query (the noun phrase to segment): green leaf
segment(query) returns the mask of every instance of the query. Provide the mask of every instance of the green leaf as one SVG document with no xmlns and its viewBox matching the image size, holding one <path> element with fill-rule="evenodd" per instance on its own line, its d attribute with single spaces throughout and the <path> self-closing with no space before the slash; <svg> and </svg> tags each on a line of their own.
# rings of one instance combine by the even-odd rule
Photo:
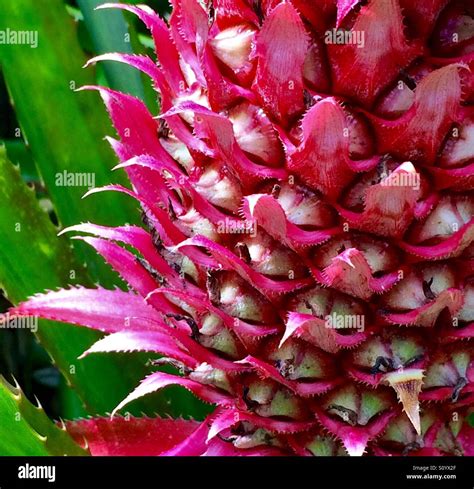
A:
<svg viewBox="0 0 474 489">
<path fill-rule="evenodd" d="M 2 243 L 0 250 L 0 283 L 6 290 L 8 299 L 15 303 L 25 299 L 29 296 L 46 288 L 53 288 L 70 283 L 88 281 L 84 268 L 75 261 L 71 248 L 66 239 L 57 237 L 58 230 L 53 224 L 46 213 L 40 208 L 33 189 L 28 187 L 23 181 L 18 167 L 14 166 L 7 159 L 5 146 L 0 146 L 0 208 L 0 239 Z"/>
<path fill-rule="evenodd" d="M 25 143 L 20 139 L 12 139 L 3 141 L 8 155 L 8 159 L 16 165 L 20 163 L 21 172 L 24 179 L 29 182 L 35 182 L 39 181 L 39 177 L 31 153 Z"/>
<path fill-rule="evenodd" d="M 86 451 L 76 444 L 67 432 L 54 424 L 40 406 L 34 406 L 25 396 L 19 387 L 11 385 L 0 375 L 0 456 L 61 456 L 65 455 L 74 456 L 89 455 Z"/>
<path fill-rule="evenodd" d="M 110 183 L 112 179 L 125 183 L 124 176 L 112 174 L 110 170 L 116 163 L 115 157 L 104 139 L 105 135 L 113 133 L 105 112 L 94 93 L 74 91 L 79 87 L 95 83 L 94 70 L 81 68 L 87 62 L 77 40 L 75 23 L 60 0 L 51 0 L 47 2 L 33 2 L 29 0 L 16 0 L 12 2 L 3 2 L 0 20 L 0 30 L 32 32 L 31 44 L 0 44 L 0 62 L 24 137 L 28 144 L 41 176 L 48 190 L 61 224 L 66 226 L 85 221 L 114 225 L 138 221 L 135 204 L 122 196 L 111 193 L 101 196 L 100 206 L 95 199 L 80 200 L 90 182 L 99 187 Z M 93 251 L 75 242 L 75 250 L 80 259 L 86 261 L 92 278 L 106 286 L 117 282 L 115 277 Z M 63 177 L 74 175 L 73 185 Z M 37 37 L 37 48 L 33 47 L 36 33 Z"/>
</svg>

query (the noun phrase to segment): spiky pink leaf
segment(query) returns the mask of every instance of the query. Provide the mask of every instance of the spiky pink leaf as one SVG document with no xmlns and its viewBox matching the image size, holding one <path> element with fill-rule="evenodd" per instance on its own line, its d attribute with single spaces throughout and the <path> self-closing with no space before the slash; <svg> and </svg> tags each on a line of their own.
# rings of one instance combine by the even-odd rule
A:
<svg viewBox="0 0 474 489">
<path fill-rule="evenodd" d="M 263 428 L 269 431 L 277 433 L 294 433 L 306 431 L 315 425 L 314 421 L 305 422 L 299 421 L 281 421 L 263 417 L 247 412 L 234 409 L 226 409 L 214 419 L 208 434 L 207 439 L 209 441 L 225 430 L 241 422 L 248 422 L 259 428 Z"/>
<path fill-rule="evenodd" d="M 356 98 L 359 102 L 370 106 L 384 87 L 398 75 L 400 70 L 408 66 L 417 55 L 421 54 L 422 50 L 419 45 L 407 41 L 404 31 L 403 17 L 398 0 L 372 0 L 360 10 L 350 31 L 338 31 L 344 34 L 346 32 L 355 36 L 363 36 L 349 42 L 337 43 L 332 39 L 328 39 L 329 62 L 333 73 L 334 85 L 334 91 L 339 94 Z"/>
<path fill-rule="evenodd" d="M 320 191 L 330 199 L 336 199 L 353 177 L 356 170 L 362 169 L 367 170 L 376 166 L 378 158 L 365 161 L 353 162 L 349 156 L 349 131 L 345 113 L 337 101 L 331 98 L 326 98 L 317 103 L 307 112 L 302 121 L 302 143 L 290 157 L 288 165 L 289 170 L 300 176 L 308 186 Z"/>
<path fill-rule="evenodd" d="M 383 432 L 389 422 L 397 413 L 393 411 L 384 412 L 370 420 L 366 426 L 352 426 L 344 421 L 335 419 L 329 416 L 321 409 L 317 407 L 316 415 L 320 423 L 328 430 L 342 441 L 349 455 L 354 456 L 361 456 L 365 451 L 369 441 Z"/>
<path fill-rule="evenodd" d="M 282 376 L 276 367 L 255 357 L 249 355 L 240 362 L 238 363 L 247 363 L 255 367 L 262 377 L 269 377 L 292 390 L 294 393 L 303 397 L 309 397 L 324 393 L 338 383 L 338 379 L 330 380 L 320 380 L 309 382 L 298 382 L 293 380 L 289 380 Z"/>
<path fill-rule="evenodd" d="M 203 236 L 198 235 L 182 242 L 179 246 L 195 245 L 203 247 L 208 250 L 220 265 L 222 269 L 232 270 L 236 271 L 239 275 L 251 285 L 268 297 L 273 298 L 279 295 L 287 293 L 291 291 L 297 290 L 311 283 L 309 279 L 297 280 L 277 281 L 269 278 L 255 271 L 240 258 L 226 248 Z"/>
<path fill-rule="evenodd" d="M 355 346 L 363 341 L 367 336 L 367 331 L 359 332 L 348 335 L 342 335 L 337 333 L 335 329 L 329 326 L 326 320 L 307 314 L 303 314 L 295 312 L 289 312 L 285 332 L 280 343 L 281 346 L 291 337 L 301 337 L 318 347 L 330 353 L 336 353 L 342 348 L 349 348 Z"/>
<path fill-rule="evenodd" d="M 15 307 L 11 308 L 9 312 L 10 316 L 38 316 L 42 318 L 79 325 L 110 333 L 116 332 L 128 329 L 133 331 L 150 330 L 156 329 L 161 322 L 160 315 L 139 296 L 130 292 L 124 292 L 118 289 L 113 291 L 102 289 L 71 288 L 46 293 L 34 296 Z"/>
<path fill-rule="evenodd" d="M 295 250 L 307 246 L 320 244 L 327 240 L 340 232 L 339 227 L 335 227 L 313 231 L 306 230 L 299 227 L 289 221 L 283 209 L 276 199 L 270 195 L 266 194 L 255 194 L 246 196 L 242 207 L 242 211 L 249 222 L 256 222 L 271 236 L 276 240 L 285 244 Z M 313 223 L 316 225 L 320 223 Z"/>
<path fill-rule="evenodd" d="M 371 116 L 379 143 L 378 149 L 381 154 L 390 153 L 396 157 L 421 162 L 426 165 L 431 165 L 434 161 L 444 139 L 452 124 L 460 122 L 462 118 L 462 113 L 460 104 L 462 99 L 462 89 L 460 71 L 464 67 L 454 64 L 434 71 L 425 77 L 416 88 L 415 95 L 415 100 L 411 108 L 397 120 L 387 121 Z"/>
<path fill-rule="evenodd" d="M 189 354 L 170 334 L 164 331 L 122 331 L 111 334 L 93 344 L 81 357 L 94 353 L 117 352 L 155 352 L 180 361 L 190 368 L 195 368 L 198 364 L 196 358 Z"/>
<path fill-rule="evenodd" d="M 144 5 L 135 6 L 118 3 L 107 3 L 97 8 L 114 8 L 126 10 L 138 16 L 150 31 L 154 40 L 155 48 L 159 61 L 161 65 L 167 73 L 167 77 L 170 81 L 175 91 L 178 91 L 184 79 L 179 66 L 179 56 L 176 48 L 170 36 L 169 30 L 164 21 L 151 9 Z"/>
<path fill-rule="evenodd" d="M 266 19 L 257 37 L 256 48 L 256 54 L 258 62 L 254 88 L 261 97 L 265 106 L 274 117 L 285 125 L 295 116 L 303 112 L 304 108 L 303 91 L 303 66 L 309 46 L 309 37 L 295 8 L 287 1 L 275 7 Z"/>
<path fill-rule="evenodd" d="M 85 242 L 92 246 L 120 275 L 125 281 L 129 284 L 141 295 L 145 297 L 159 286 L 159 278 L 154 278 L 150 273 L 139 261 L 137 257 L 130 252 L 112 242 L 100 238 L 86 237 L 77 237 L 73 238 Z M 161 297 L 155 297 L 150 303 L 160 311 L 168 313 L 174 313 L 179 312 L 177 308 Z"/>
<path fill-rule="evenodd" d="M 114 409 L 113 414 L 115 413 L 131 402 L 144 396 L 160 390 L 171 385 L 178 385 L 187 389 L 201 399 L 209 403 L 220 405 L 233 405 L 234 399 L 224 392 L 189 379 L 161 372 L 155 372 L 144 379 L 136 389 L 130 394 Z"/>
<path fill-rule="evenodd" d="M 81 445 L 86 443 L 93 456 L 156 456 L 172 448 L 188 438 L 199 427 L 199 423 L 191 420 L 154 418 L 126 418 L 117 416 L 112 419 L 106 418 L 96 418 L 66 422 L 66 428 L 69 434 Z"/>
</svg>

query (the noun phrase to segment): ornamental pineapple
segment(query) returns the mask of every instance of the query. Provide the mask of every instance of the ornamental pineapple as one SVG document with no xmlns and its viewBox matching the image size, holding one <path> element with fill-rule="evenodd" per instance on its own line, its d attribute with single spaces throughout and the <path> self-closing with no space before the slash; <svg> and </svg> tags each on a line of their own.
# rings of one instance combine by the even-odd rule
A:
<svg viewBox="0 0 474 489">
<path fill-rule="evenodd" d="M 108 227 L 87 223 L 67 229 L 96 249 L 130 286 L 130 291 L 74 288 L 37 295 L 9 311 L 15 315 L 33 315 L 101 330 L 107 335 L 84 353 L 145 351 L 162 354 L 153 371 L 115 410 L 138 398 L 172 385 L 182 386 L 216 408 L 203 423 L 168 420 L 145 421 L 163 428 L 165 442 L 146 453 L 169 455 L 474 455 L 474 430 L 467 421 L 474 401 L 474 361 L 472 343 L 474 328 L 474 8 L 469 0 L 317 0 L 172 0 L 173 12 L 167 23 L 146 6 L 106 5 L 135 13 L 153 33 L 158 63 L 145 56 L 106 54 L 89 61 L 113 60 L 131 65 L 150 76 L 159 95 L 161 114 L 154 117 L 140 100 L 107 88 L 96 87 L 104 101 L 120 138 L 109 140 L 129 178 L 131 190 L 114 184 L 88 192 L 121 191 L 141 204 L 143 226 Z M 70 431 L 87 438 L 97 454 L 110 453 L 94 444 L 94 433 L 113 421 L 101 419 L 70 424 Z M 174 366 L 174 375 L 160 370 L 162 365 Z"/>
</svg>

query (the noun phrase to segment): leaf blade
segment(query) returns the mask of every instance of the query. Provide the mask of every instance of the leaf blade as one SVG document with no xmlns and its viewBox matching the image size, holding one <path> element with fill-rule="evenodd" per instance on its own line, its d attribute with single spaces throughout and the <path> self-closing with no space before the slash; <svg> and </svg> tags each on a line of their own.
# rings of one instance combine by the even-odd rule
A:
<svg viewBox="0 0 474 489">
<path fill-rule="evenodd" d="M 20 388 L 11 385 L 0 375 L 0 418 L 2 422 L 0 426 L 0 456 L 46 456 L 51 455 L 62 456 L 66 455 L 77 456 L 89 455 L 86 451 L 76 444 L 68 433 L 54 424 L 40 406 L 35 406 L 25 397 Z"/>
</svg>

